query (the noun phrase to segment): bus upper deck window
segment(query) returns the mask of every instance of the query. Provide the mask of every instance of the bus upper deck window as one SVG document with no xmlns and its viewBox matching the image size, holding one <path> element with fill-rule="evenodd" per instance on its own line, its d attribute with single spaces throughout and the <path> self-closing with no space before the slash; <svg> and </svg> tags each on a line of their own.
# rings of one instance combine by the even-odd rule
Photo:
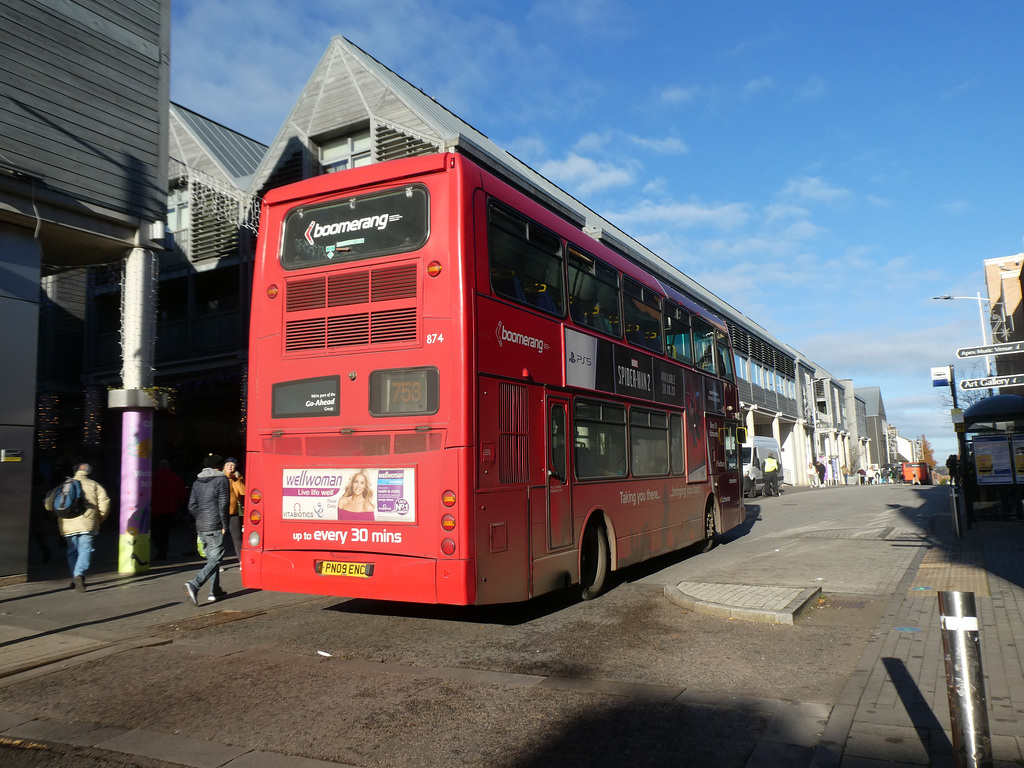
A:
<svg viewBox="0 0 1024 768">
<path fill-rule="evenodd" d="M 564 315 L 564 295 L 562 255 L 562 244 L 558 236 L 524 216 L 492 201 L 489 207 L 488 234 L 491 286 L 495 294 L 556 316 Z"/>
</svg>

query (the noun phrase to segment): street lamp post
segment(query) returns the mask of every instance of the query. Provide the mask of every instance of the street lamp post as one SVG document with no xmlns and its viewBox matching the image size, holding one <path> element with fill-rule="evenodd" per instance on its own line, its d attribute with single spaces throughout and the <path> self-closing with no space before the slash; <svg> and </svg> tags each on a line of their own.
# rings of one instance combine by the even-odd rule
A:
<svg viewBox="0 0 1024 768">
<path fill-rule="evenodd" d="M 983 299 L 979 291 L 975 297 L 966 297 L 946 295 L 933 297 L 933 300 L 964 300 L 977 301 L 978 303 L 982 334 L 982 345 L 987 346 L 990 344 L 989 331 L 986 325 L 985 314 L 983 307 L 984 303 L 992 303 L 987 299 Z M 989 355 L 985 355 L 987 375 L 990 379 L 994 374 L 992 368 L 992 357 Z"/>
</svg>

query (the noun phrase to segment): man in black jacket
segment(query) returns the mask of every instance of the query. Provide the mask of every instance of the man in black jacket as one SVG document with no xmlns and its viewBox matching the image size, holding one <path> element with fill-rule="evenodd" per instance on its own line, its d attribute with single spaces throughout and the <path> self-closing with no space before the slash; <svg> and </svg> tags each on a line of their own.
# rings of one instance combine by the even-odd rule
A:
<svg viewBox="0 0 1024 768">
<path fill-rule="evenodd" d="M 188 507 L 196 522 L 196 530 L 203 543 L 207 562 L 197 575 L 185 585 L 190 600 L 198 607 L 198 591 L 209 579 L 211 586 L 208 602 L 213 602 L 226 594 L 219 586 L 219 567 L 224 554 L 224 535 L 229 523 L 229 481 L 221 470 L 225 460 L 221 457 L 210 453 L 204 460 L 204 467 L 192 487 Z"/>
</svg>

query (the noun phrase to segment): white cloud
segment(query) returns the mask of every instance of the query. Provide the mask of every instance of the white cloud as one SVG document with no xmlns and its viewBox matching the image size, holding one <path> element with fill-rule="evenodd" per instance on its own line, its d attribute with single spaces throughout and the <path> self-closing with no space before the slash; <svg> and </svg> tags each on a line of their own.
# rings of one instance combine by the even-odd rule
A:
<svg viewBox="0 0 1024 768">
<path fill-rule="evenodd" d="M 684 229 L 700 226 L 707 226 L 722 230 L 731 230 L 743 226 L 749 221 L 751 216 L 748 206 L 742 203 L 733 203 L 713 205 L 705 205 L 697 203 L 679 203 L 675 202 L 661 203 L 646 200 L 634 207 L 608 215 L 610 221 L 624 223 L 626 228 L 655 224 Z"/>
<path fill-rule="evenodd" d="M 823 79 L 816 75 L 813 75 L 798 88 L 798 96 L 800 100 L 807 101 L 813 101 L 824 97 L 827 93 L 827 88 Z"/>
<path fill-rule="evenodd" d="M 631 185 L 635 180 L 634 174 L 631 170 L 605 162 L 599 162 L 572 152 L 563 160 L 550 160 L 541 164 L 538 170 L 541 174 L 578 195 L 584 195 L 615 187 Z"/>
<path fill-rule="evenodd" d="M 810 177 L 804 176 L 790 181 L 779 193 L 779 197 L 786 199 L 806 200 L 816 202 L 836 202 L 850 197 L 850 192 L 845 189 L 831 186 L 820 177 Z"/>
<path fill-rule="evenodd" d="M 943 213 L 953 216 L 961 216 L 973 212 L 974 208 L 970 202 L 961 199 L 949 201 L 938 206 L 939 210 Z"/>
<path fill-rule="evenodd" d="M 764 211 L 766 222 L 773 222 L 780 219 L 799 218 L 804 218 L 810 215 L 806 208 L 798 206 L 783 204 L 773 204 L 765 207 Z"/>
<path fill-rule="evenodd" d="M 632 143 L 660 154 L 683 154 L 689 151 L 689 147 L 681 140 L 675 137 L 667 137 L 659 139 L 653 139 L 636 136 L 630 136 L 629 139 Z"/>
<path fill-rule="evenodd" d="M 661 91 L 661 100 L 670 104 L 681 104 L 688 103 L 694 100 L 700 91 L 699 87 L 695 86 L 681 87 L 683 86 L 670 86 Z"/>
<path fill-rule="evenodd" d="M 774 80 L 770 77 L 766 76 L 754 79 L 746 83 L 741 90 L 741 94 L 743 98 L 751 98 L 774 88 L 775 84 Z"/>
<path fill-rule="evenodd" d="M 966 92 L 973 89 L 978 84 L 978 80 L 975 78 L 971 78 L 959 84 L 943 93 L 942 97 L 946 99 L 957 97 Z"/>
</svg>

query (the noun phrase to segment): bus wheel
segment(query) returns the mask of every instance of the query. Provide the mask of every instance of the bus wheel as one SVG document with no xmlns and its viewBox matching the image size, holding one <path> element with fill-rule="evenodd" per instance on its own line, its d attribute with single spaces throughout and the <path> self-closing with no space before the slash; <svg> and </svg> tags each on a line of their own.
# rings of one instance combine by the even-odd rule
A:
<svg viewBox="0 0 1024 768">
<path fill-rule="evenodd" d="M 608 579 L 610 558 L 606 530 L 602 524 L 593 524 L 587 528 L 583 538 L 581 549 L 581 565 L 580 580 L 582 589 L 581 593 L 583 600 L 588 600 L 598 597 L 604 590 Z"/>
<path fill-rule="evenodd" d="M 705 553 L 710 551 L 715 546 L 716 540 L 716 528 L 714 512 L 714 502 L 709 500 L 705 513 L 705 532 L 704 545 L 701 551 Z"/>
</svg>

